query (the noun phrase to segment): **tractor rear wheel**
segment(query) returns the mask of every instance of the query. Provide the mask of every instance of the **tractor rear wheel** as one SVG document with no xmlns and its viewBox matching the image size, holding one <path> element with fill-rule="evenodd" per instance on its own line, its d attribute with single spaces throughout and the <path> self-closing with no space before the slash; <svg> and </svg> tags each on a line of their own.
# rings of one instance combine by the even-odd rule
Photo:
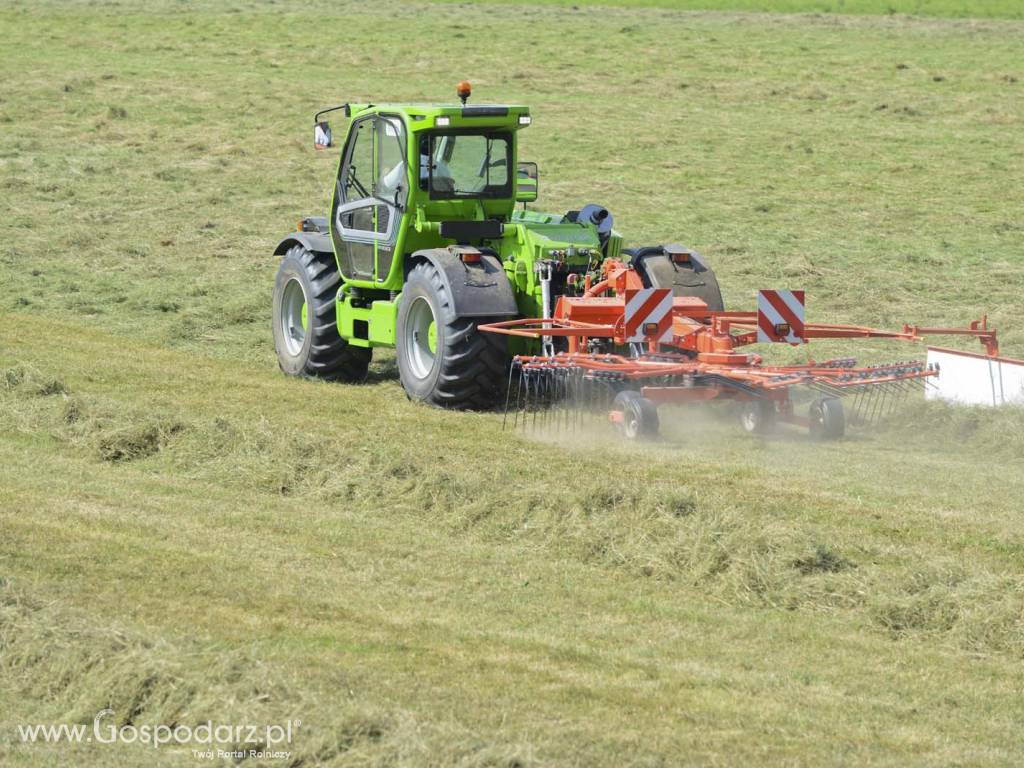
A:
<svg viewBox="0 0 1024 768">
<path fill-rule="evenodd" d="M 631 440 L 638 439 L 652 439 L 658 435 L 660 423 L 655 403 L 633 390 L 623 390 L 617 394 L 613 402 L 613 410 L 622 413 L 622 419 L 614 422 L 622 435 Z"/>
<path fill-rule="evenodd" d="M 365 380 L 371 356 L 371 349 L 349 345 L 338 333 L 336 317 L 336 295 L 341 281 L 333 255 L 311 251 L 300 245 L 295 245 L 285 253 L 278 271 L 273 292 L 273 334 L 279 365 L 283 372 L 290 375 L 353 382 Z"/>
<path fill-rule="evenodd" d="M 706 264 L 700 255 L 694 252 L 689 262 L 674 263 L 666 253 L 663 246 L 652 246 L 633 249 L 628 249 L 623 252 L 632 256 L 631 264 L 641 277 L 645 288 L 668 288 L 672 290 L 675 297 L 695 297 L 703 300 L 711 311 L 724 311 L 724 305 L 720 288 L 714 273 Z"/>
<path fill-rule="evenodd" d="M 400 380 L 409 398 L 442 407 L 465 409 L 486 409 L 494 406 L 503 394 L 507 360 L 506 343 L 503 336 L 477 331 L 477 325 L 489 322 L 489 318 L 466 318 L 455 315 L 451 295 L 437 267 L 428 262 L 420 262 L 409 272 L 401 296 L 396 325 L 396 346 Z"/>
</svg>

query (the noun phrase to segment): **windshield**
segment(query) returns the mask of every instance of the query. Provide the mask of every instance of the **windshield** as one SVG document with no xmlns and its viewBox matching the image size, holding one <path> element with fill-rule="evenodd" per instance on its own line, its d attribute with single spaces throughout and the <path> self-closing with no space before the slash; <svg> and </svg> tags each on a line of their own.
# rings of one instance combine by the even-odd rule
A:
<svg viewBox="0 0 1024 768">
<path fill-rule="evenodd" d="M 508 170 L 511 156 L 511 135 L 507 133 L 473 134 L 463 133 L 431 134 L 425 153 L 421 153 L 421 176 L 428 176 L 431 198 L 486 197 L 505 197 L 511 195 L 511 184 Z"/>
</svg>

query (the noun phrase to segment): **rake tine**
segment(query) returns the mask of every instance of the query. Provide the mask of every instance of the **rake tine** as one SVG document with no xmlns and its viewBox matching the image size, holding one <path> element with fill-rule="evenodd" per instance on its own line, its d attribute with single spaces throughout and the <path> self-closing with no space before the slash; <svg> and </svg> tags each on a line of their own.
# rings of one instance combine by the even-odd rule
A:
<svg viewBox="0 0 1024 768">
<path fill-rule="evenodd" d="M 522 392 L 522 380 L 523 374 L 521 365 L 519 365 L 519 382 L 517 383 L 517 387 L 515 395 L 515 405 L 513 427 L 514 431 L 518 425 L 518 420 L 521 400 Z"/>
<path fill-rule="evenodd" d="M 562 401 L 563 397 L 562 392 L 562 370 L 556 369 L 553 373 L 553 408 L 552 419 L 555 430 L 561 429 L 561 422 L 563 417 L 562 410 Z"/>
<path fill-rule="evenodd" d="M 534 390 L 535 402 L 532 411 L 533 413 L 532 426 L 533 431 L 538 431 L 538 421 L 541 428 L 543 425 L 543 420 L 542 409 L 544 401 L 545 391 L 545 374 L 543 368 L 537 370 L 535 377 L 535 383 Z"/>
<path fill-rule="evenodd" d="M 877 403 L 877 392 L 871 385 L 865 385 L 864 398 L 865 396 L 865 403 L 864 407 L 866 419 L 866 423 L 869 425 L 873 424 L 875 410 Z"/>
<path fill-rule="evenodd" d="M 567 432 L 569 427 L 568 418 L 569 414 L 567 401 L 568 397 L 568 378 L 566 369 L 559 370 L 559 420 L 561 429 Z"/>
<path fill-rule="evenodd" d="M 815 385 L 815 389 L 833 397 L 843 397 L 846 393 L 840 388 L 826 382 L 820 382 Z"/>
<path fill-rule="evenodd" d="M 522 373 L 521 384 L 521 410 L 523 423 L 520 429 L 525 429 L 529 405 L 531 378 L 530 370 L 524 368 Z"/>
<path fill-rule="evenodd" d="M 905 392 L 903 388 L 899 386 L 894 386 L 893 389 L 894 390 L 892 402 L 890 408 L 889 414 L 892 415 L 896 410 L 905 395 Z"/>
<path fill-rule="evenodd" d="M 574 434 L 577 430 L 579 425 L 579 386 L 580 380 L 577 371 L 570 371 L 570 377 L 572 392 L 573 403 L 572 422 L 572 427 Z"/>
<path fill-rule="evenodd" d="M 881 383 L 877 385 L 876 384 L 879 401 L 876 415 L 879 422 L 884 418 L 885 411 L 887 403 L 888 391 L 884 383 Z"/>
<path fill-rule="evenodd" d="M 538 431 L 543 431 L 545 426 L 547 415 L 547 408 L 549 375 L 547 370 L 543 368 L 538 372 L 537 392 L 538 400 L 534 413 L 535 419 L 535 424 L 539 423 Z"/>
<path fill-rule="evenodd" d="M 521 383 L 521 407 L 520 411 L 522 415 L 522 424 L 520 429 L 525 430 L 529 405 L 531 375 L 529 370 L 524 368 L 522 372 Z"/>
<path fill-rule="evenodd" d="M 552 423 L 555 430 L 560 429 L 562 417 L 562 374 L 561 370 L 556 368 L 553 372 L 552 387 L 553 398 L 552 407 Z"/>
<path fill-rule="evenodd" d="M 567 419 L 567 430 L 575 432 L 575 412 L 574 408 L 575 404 L 575 378 L 571 369 L 566 369 L 566 397 Z"/>
<path fill-rule="evenodd" d="M 873 422 L 874 414 L 874 408 L 876 400 L 876 393 L 866 384 L 864 394 L 864 405 L 865 423 L 870 426 Z"/>
<path fill-rule="evenodd" d="M 512 380 L 514 365 L 510 365 L 506 393 L 505 403 L 502 424 L 502 431 L 505 430 L 507 419 L 510 400 L 511 396 Z"/>
<path fill-rule="evenodd" d="M 549 428 L 557 429 L 558 419 L 559 374 L 557 369 L 553 369 L 549 374 L 548 390 L 549 400 L 548 408 L 549 412 L 548 419 Z"/>
<path fill-rule="evenodd" d="M 882 415 L 883 418 L 893 412 L 895 401 L 895 387 L 890 383 L 885 385 L 885 395 L 887 396 L 887 400 L 883 402 L 884 409 Z"/>
<path fill-rule="evenodd" d="M 536 371 L 531 369 L 527 378 L 527 383 L 526 406 L 524 414 L 524 428 L 535 426 L 536 410 L 534 403 L 536 398 Z M 532 426 L 531 423 L 531 416 L 532 418 Z"/>
<path fill-rule="evenodd" d="M 898 399 L 893 409 L 895 411 L 897 407 L 905 402 L 910 392 L 910 385 L 909 381 L 901 381 L 898 393 Z"/>
<path fill-rule="evenodd" d="M 870 423 L 873 427 L 879 415 L 879 410 L 883 403 L 883 393 L 881 392 L 873 385 L 871 394 L 873 398 L 871 412 Z"/>
<path fill-rule="evenodd" d="M 567 433 L 571 428 L 569 421 L 572 416 L 571 408 L 572 404 L 569 400 L 569 373 L 568 369 L 562 369 L 562 417 L 565 421 L 564 429 Z"/>
<path fill-rule="evenodd" d="M 546 422 L 549 375 L 547 370 L 541 369 L 538 373 L 537 393 L 538 397 L 538 402 L 534 412 L 534 426 L 536 427 L 539 420 L 539 431 L 543 431 Z"/>
<path fill-rule="evenodd" d="M 862 421 L 862 416 L 861 412 L 864 393 L 862 387 L 855 387 L 853 393 L 853 405 L 852 410 L 854 419 L 859 422 Z"/>
<path fill-rule="evenodd" d="M 566 393 L 567 415 L 567 427 L 570 431 L 575 432 L 575 377 L 574 373 L 571 369 L 567 369 L 566 374 Z"/>
<path fill-rule="evenodd" d="M 548 379 L 548 417 L 547 421 L 549 428 L 557 428 L 557 418 L 558 374 L 557 369 L 553 369 L 549 372 Z"/>
<path fill-rule="evenodd" d="M 564 429 L 565 408 L 564 407 L 564 371 L 559 368 L 556 372 L 556 404 L 555 420 L 556 428 L 560 430 Z"/>
<path fill-rule="evenodd" d="M 871 422 L 871 404 L 872 398 L 871 393 L 868 387 L 861 385 L 860 390 L 860 417 L 862 422 L 869 426 Z"/>
<path fill-rule="evenodd" d="M 530 371 L 524 367 L 521 372 L 521 404 L 522 424 L 521 429 L 525 431 L 529 404 L 530 390 Z"/>
<path fill-rule="evenodd" d="M 587 407 L 588 386 L 583 371 L 580 371 L 577 376 L 577 428 L 582 429 L 584 425 L 585 408 Z"/>
<path fill-rule="evenodd" d="M 898 394 L 897 401 L 894 405 L 893 410 L 895 411 L 906 399 L 909 393 L 909 382 L 903 380 L 898 388 Z"/>
<path fill-rule="evenodd" d="M 577 390 L 576 393 L 576 413 L 577 429 L 583 429 L 584 410 L 587 404 L 586 401 L 588 389 L 588 385 L 583 371 L 578 371 L 576 379 Z"/>
</svg>

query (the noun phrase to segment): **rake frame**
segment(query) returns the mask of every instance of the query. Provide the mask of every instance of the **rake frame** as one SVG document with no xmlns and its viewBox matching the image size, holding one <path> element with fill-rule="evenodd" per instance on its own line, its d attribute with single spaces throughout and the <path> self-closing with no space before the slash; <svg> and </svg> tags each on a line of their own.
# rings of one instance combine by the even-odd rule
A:
<svg viewBox="0 0 1024 768">
<path fill-rule="evenodd" d="M 920 361 L 906 361 L 859 368 L 853 357 L 791 365 L 765 365 L 761 355 L 740 350 L 757 342 L 757 312 L 712 312 L 700 298 L 676 297 L 672 303 L 672 337 L 670 343 L 647 337 L 644 343 L 628 345 L 625 333 L 626 292 L 641 284 L 633 268 L 612 260 L 605 265 L 606 279 L 586 289 L 581 297 L 561 296 L 551 318 L 512 320 L 479 325 L 481 331 L 546 341 L 565 338 L 567 350 L 552 355 L 516 355 L 510 375 L 510 391 L 516 369 L 521 375 L 517 406 L 532 399 L 550 407 L 558 397 L 571 397 L 573 388 L 584 382 L 614 382 L 617 390 L 632 389 L 654 406 L 722 400 L 767 402 L 774 413 L 773 419 L 807 426 L 810 418 L 796 415 L 791 392 L 795 386 L 806 386 L 832 398 L 854 395 L 854 420 L 872 422 L 896 406 L 896 402 L 940 371 Z M 986 316 L 963 328 L 929 327 L 905 324 L 899 332 L 858 325 L 805 323 L 802 339 L 887 339 L 918 343 L 932 335 L 976 337 L 988 356 L 999 355 L 996 331 L 988 327 Z M 633 351 L 631 356 L 590 351 L 594 339 Z M 623 411 L 612 408 L 608 418 L 619 425 L 626 418 Z"/>
</svg>

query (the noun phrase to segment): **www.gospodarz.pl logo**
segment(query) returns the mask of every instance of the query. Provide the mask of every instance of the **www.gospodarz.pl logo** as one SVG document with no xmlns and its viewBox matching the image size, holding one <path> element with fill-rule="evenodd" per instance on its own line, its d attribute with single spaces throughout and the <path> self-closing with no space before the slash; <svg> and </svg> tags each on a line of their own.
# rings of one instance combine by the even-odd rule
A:
<svg viewBox="0 0 1024 768">
<path fill-rule="evenodd" d="M 104 745 L 117 744 L 139 744 L 158 748 L 165 745 L 204 747 L 192 750 L 196 758 L 262 759 L 287 758 L 291 756 L 290 746 L 296 732 L 301 725 L 301 720 L 287 720 L 279 724 L 216 724 L 209 720 L 196 726 L 159 724 L 151 725 L 115 724 L 114 710 L 104 709 L 96 714 L 90 727 L 86 724 L 37 724 L 16 726 L 21 743 L 91 743 Z"/>
</svg>

